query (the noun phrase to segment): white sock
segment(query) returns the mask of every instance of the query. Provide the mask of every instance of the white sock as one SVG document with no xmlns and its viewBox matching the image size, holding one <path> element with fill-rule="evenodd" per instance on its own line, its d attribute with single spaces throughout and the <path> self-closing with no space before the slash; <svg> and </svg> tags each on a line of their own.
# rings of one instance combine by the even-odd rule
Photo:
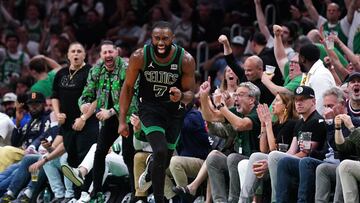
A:
<svg viewBox="0 0 360 203">
<path fill-rule="evenodd" d="M 27 188 L 24 192 L 25 195 L 29 198 L 33 197 L 32 196 L 32 191 L 31 190 Z"/>
<path fill-rule="evenodd" d="M 14 197 L 14 195 L 12 191 L 8 190 L 6 194 L 12 196 L 10 197 Z"/>
</svg>

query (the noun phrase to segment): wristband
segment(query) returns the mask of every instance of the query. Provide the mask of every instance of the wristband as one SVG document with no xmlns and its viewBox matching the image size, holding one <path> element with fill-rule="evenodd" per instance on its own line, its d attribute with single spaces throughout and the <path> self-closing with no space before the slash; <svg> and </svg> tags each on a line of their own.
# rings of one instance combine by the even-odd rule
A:
<svg viewBox="0 0 360 203">
<path fill-rule="evenodd" d="M 341 130 L 341 127 L 335 127 L 335 130 Z"/>
</svg>

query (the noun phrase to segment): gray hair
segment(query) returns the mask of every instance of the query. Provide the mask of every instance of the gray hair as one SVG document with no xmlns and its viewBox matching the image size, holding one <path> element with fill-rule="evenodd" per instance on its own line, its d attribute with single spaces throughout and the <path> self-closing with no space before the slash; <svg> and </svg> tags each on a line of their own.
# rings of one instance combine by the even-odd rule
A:
<svg viewBox="0 0 360 203">
<path fill-rule="evenodd" d="M 249 89 L 249 96 L 254 97 L 255 99 L 255 103 L 258 104 L 259 102 L 261 92 L 260 91 L 258 87 L 251 82 L 244 82 L 240 83 L 239 87 L 244 87 L 248 89 Z"/>
<path fill-rule="evenodd" d="M 338 104 L 339 103 L 342 103 L 346 101 L 345 95 L 343 91 L 343 90 L 339 89 L 341 88 L 335 87 L 333 87 L 327 90 L 323 93 L 323 99 L 326 96 L 334 95 L 337 99 Z"/>
</svg>

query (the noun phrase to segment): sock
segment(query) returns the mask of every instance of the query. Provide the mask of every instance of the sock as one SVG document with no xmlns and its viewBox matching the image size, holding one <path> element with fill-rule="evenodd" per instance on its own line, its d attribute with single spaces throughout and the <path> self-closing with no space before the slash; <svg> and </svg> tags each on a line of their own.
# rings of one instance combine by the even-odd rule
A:
<svg viewBox="0 0 360 203">
<path fill-rule="evenodd" d="M 24 192 L 25 195 L 29 198 L 33 197 L 32 196 L 32 191 L 31 190 L 27 188 Z"/>
<path fill-rule="evenodd" d="M 5 193 L 8 195 L 12 197 L 14 197 L 14 195 L 12 191 L 9 190 Z"/>
</svg>

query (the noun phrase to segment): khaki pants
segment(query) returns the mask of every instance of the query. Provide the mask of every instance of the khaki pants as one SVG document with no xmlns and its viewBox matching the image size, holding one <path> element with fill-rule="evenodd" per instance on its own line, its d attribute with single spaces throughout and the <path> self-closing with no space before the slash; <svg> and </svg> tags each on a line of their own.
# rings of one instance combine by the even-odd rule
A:
<svg viewBox="0 0 360 203">
<path fill-rule="evenodd" d="M 24 150 L 11 146 L 3 146 L 5 147 L 0 147 L 0 172 L 4 171 L 8 166 L 19 161 L 23 158 L 24 154 Z"/>
<path fill-rule="evenodd" d="M 134 174 L 135 192 L 135 196 L 138 197 L 143 197 L 147 196 L 147 192 L 140 192 L 139 190 L 139 186 L 138 181 L 141 174 L 145 171 L 146 165 L 146 161 L 147 157 L 152 153 L 146 152 L 137 152 L 134 157 Z M 164 196 L 168 199 L 169 199 L 173 198 L 176 194 L 172 191 L 172 187 L 173 185 L 171 180 L 169 176 L 170 174 L 168 169 L 166 172 L 164 190 Z"/>
<path fill-rule="evenodd" d="M 184 187 L 188 185 L 188 178 L 196 178 L 197 175 L 201 167 L 204 162 L 204 160 L 198 158 L 181 156 L 173 156 L 171 159 L 169 168 L 173 178 L 178 186 L 182 186 Z"/>
</svg>

